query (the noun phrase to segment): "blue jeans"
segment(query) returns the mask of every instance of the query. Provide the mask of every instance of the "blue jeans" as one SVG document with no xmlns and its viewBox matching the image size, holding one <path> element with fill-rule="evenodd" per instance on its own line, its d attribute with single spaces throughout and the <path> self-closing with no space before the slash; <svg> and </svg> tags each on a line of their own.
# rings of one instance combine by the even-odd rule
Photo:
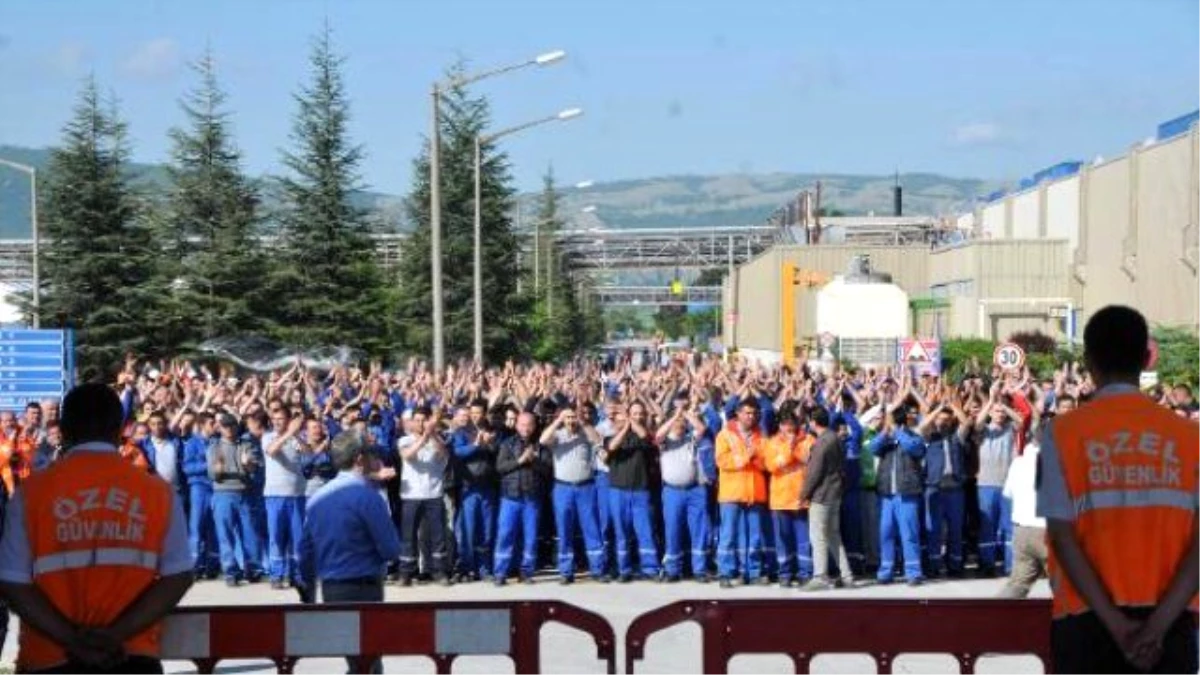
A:
<svg viewBox="0 0 1200 675">
<path fill-rule="evenodd" d="M 640 573 L 646 577 L 658 576 L 659 568 L 657 548 L 653 536 L 653 529 L 651 519 L 651 501 L 649 492 L 644 490 L 632 490 L 610 487 L 609 503 L 616 535 L 618 573 L 623 577 L 632 576 L 634 569 L 629 550 L 630 543 L 636 542 L 638 549 L 638 558 Z"/>
<path fill-rule="evenodd" d="M 476 574 L 481 578 L 491 577 L 493 547 L 495 540 L 496 514 L 496 495 L 494 489 L 471 486 L 463 491 L 461 504 L 457 514 L 457 522 L 455 530 L 458 572 L 462 574 Z"/>
<path fill-rule="evenodd" d="M 668 577 L 680 577 L 683 571 L 685 533 L 690 549 L 692 574 L 698 577 L 708 573 L 709 524 L 706 486 L 698 484 L 688 488 L 679 488 L 664 484 L 662 494 L 666 552 L 662 561 Z"/>
<path fill-rule="evenodd" d="M 765 505 L 759 504 L 721 503 L 719 507 L 720 521 L 720 532 L 717 559 L 718 573 L 721 578 L 731 579 L 739 574 L 747 580 L 755 580 L 763 574 L 762 555 L 762 528 L 766 512 Z"/>
<path fill-rule="evenodd" d="M 218 566 L 218 555 L 211 503 L 212 491 L 211 486 L 201 483 L 188 485 L 188 524 L 189 550 L 192 557 L 195 572 L 199 574 L 212 573 L 216 571 Z"/>
<path fill-rule="evenodd" d="M 780 581 L 789 580 L 797 580 L 804 581 L 812 578 L 814 570 L 809 532 L 808 510 L 799 510 L 795 511 L 771 511 L 777 544 L 776 556 Z"/>
<path fill-rule="evenodd" d="M 255 530 L 254 517 L 249 504 L 241 492 L 213 491 L 212 506 L 219 547 L 222 571 L 227 579 L 241 579 L 244 575 L 252 580 L 262 576 L 261 561 L 261 553 Z"/>
<path fill-rule="evenodd" d="M 558 559 L 558 573 L 564 577 L 573 577 L 575 573 L 575 532 L 577 524 L 582 533 L 590 572 L 593 577 L 597 578 L 604 574 L 604 550 L 596 514 L 596 492 L 594 483 L 590 481 L 583 484 L 574 485 L 561 482 L 555 482 L 552 493 L 557 539 Z"/>
<path fill-rule="evenodd" d="M 520 576 L 531 577 L 535 571 L 537 555 L 537 538 L 542 498 L 538 496 L 528 496 L 520 499 L 502 497 L 500 504 L 496 548 L 493 569 L 496 579 L 505 579 L 511 570 L 516 539 L 520 533 L 521 545 Z"/>
<path fill-rule="evenodd" d="M 269 545 L 269 573 L 272 582 L 280 582 L 286 579 L 297 580 L 299 575 L 298 564 L 306 497 L 289 497 L 267 496 L 264 500 L 266 509 Z"/>
<path fill-rule="evenodd" d="M 963 571 L 963 536 L 965 512 L 965 500 L 962 488 L 927 488 L 924 494 L 924 507 L 925 559 L 930 572 L 937 573 L 943 568 L 955 573 Z M 943 558 L 943 547 L 942 532 L 943 524 L 946 530 L 945 553 Z"/>
<path fill-rule="evenodd" d="M 922 579 L 920 543 L 920 528 L 919 513 L 921 497 L 917 495 L 890 495 L 880 497 L 881 518 L 880 529 L 880 554 L 881 562 L 877 577 L 879 581 L 890 582 L 894 574 L 897 537 L 903 552 L 906 578 L 911 581 Z"/>
<path fill-rule="evenodd" d="M 243 492 L 243 497 L 251 514 L 253 529 L 253 535 L 257 543 L 257 549 L 259 553 L 259 567 L 264 571 L 269 569 L 269 558 L 268 531 L 264 498 L 260 490 L 254 489 Z M 243 531 L 243 537 L 248 536 Z"/>
<path fill-rule="evenodd" d="M 1011 517 L 1006 518 L 1006 511 L 1001 487 L 987 486 L 980 486 L 978 490 L 980 519 L 979 542 L 980 569 L 984 571 L 995 571 L 996 561 L 1000 560 L 1003 564 L 1006 560 L 1006 540 L 1010 538 L 1011 526 Z"/>
</svg>

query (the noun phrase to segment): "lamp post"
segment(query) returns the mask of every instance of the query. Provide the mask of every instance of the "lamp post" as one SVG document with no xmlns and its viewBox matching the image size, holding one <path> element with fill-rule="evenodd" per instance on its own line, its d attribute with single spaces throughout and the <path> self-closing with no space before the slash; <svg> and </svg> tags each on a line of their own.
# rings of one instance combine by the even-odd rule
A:
<svg viewBox="0 0 1200 675">
<path fill-rule="evenodd" d="M 582 109 L 570 108 L 556 114 L 511 127 L 486 135 L 476 135 L 474 150 L 474 269 L 474 356 L 478 363 L 483 364 L 482 277 L 482 271 L 481 178 L 482 146 L 507 136 L 538 126 L 554 122 L 567 121 L 582 115 Z"/>
<path fill-rule="evenodd" d="M 444 313 L 442 289 L 440 158 L 440 98 L 442 88 L 462 87 L 495 76 L 529 67 L 551 65 L 566 57 L 565 51 L 558 50 L 539 55 L 532 59 L 511 65 L 453 78 L 444 83 L 435 82 L 431 88 L 432 109 L 430 155 L 431 278 L 431 284 L 433 324 L 433 366 L 435 371 L 441 371 L 444 366 Z"/>
<path fill-rule="evenodd" d="M 37 168 L 8 160 L 0 159 L 1 165 L 26 173 L 29 177 L 30 187 L 30 212 L 32 247 L 32 293 L 31 297 L 33 310 L 32 317 L 32 325 L 34 329 L 40 328 L 40 237 L 38 220 L 37 179 Z"/>
</svg>

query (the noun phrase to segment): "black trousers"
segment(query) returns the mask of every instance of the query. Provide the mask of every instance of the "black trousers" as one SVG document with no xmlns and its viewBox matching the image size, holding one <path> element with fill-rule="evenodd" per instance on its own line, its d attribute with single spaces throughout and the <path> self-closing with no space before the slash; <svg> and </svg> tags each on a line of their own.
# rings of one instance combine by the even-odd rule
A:
<svg viewBox="0 0 1200 675">
<path fill-rule="evenodd" d="M 1051 631 L 1051 643 L 1054 673 L 1128 673 L 1139 672 L 1125 659 L 1122 651 L 1095 613 L 1090 612 L 1053 621 Z M 1196 673 L 1200 668 L 1200 658 L 1197 651 L 1197 630 L 1194 616 L 1186 612 L 1170 626 L 1164 639 L 1163 656 L 1149 673 Z M 1153 610 L 1149 608 L 1124 609 L 1129 617 L 1141 620 L 1148 618 Z"/>
<path fill-rule="evenodd" d="M 47 669 L 30 671 L 23 671 L 19 670 L 16 672 L 41 673 L 75 673 L 91 675 L 126 673 L 133 674 L 160 674 L 164 672 L 162 663 L 159 659 L 143 656 L 130 656 L 110 669 L 97 669 L 69 661 L 64 664 Z"/>
<path fill-rule="evenodd" d="M 417 575 L 418 551 L 418 530 L 423 529 L 428 539 L 430 550 L 429 568 L 434 577 L 440 578 L 446 576 L 449 570 L 446 530 L 446 514 L 444 501 L 442 497 L 429 499 L 409 500 L 402 502 L 400 539 L 401 547 L 399 571 L 402 577 L 413 578 Z"/>
<path fill-rule="evenodd" d="M 358 582 L 346 583 L 335 581 L 321 581 L 321 597 L 322 603 L 359 602 L 382 602 L 384 598 L 384 589 L 382 577 L 374 583 Z M 355 659 L 347 657 L 347 661 L 350 673 L 362 672 L 375 673 L 382 673 L 382 663 L 380 659 L 376 661 L 363 671 L 359 669 Z"/>
</svg>

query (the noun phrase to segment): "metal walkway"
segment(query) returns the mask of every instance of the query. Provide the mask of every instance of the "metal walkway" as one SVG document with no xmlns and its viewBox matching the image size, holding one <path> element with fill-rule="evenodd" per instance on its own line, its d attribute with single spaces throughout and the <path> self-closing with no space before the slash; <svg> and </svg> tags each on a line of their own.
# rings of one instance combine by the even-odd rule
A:
<svg viewBox="0 0 1200 675">
<path fill-rule="evenodd" d="M 684 306 L 698 304 L 720 305 L 722 301 L 722 286 L 685 286 L 681 294 L 673 294 L 669 288 L 658 286 L 599 286 L 590 291 L 600 304 L 608 306 Z"/>
</svg>

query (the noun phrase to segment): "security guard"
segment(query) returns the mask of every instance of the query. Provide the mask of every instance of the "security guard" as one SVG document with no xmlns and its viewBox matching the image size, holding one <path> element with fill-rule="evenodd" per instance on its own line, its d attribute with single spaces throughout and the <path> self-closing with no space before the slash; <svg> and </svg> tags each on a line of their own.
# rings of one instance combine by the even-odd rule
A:
<svg viewBox="0 0 1200 675">
<path fill-rule="evenodd" d="M 180 499 L 170 485 L 123 460 L 118 453 L 122 422 L 122 406 L 116 394 L 103 384 L 86 384 L 72 390 L 64 399 L 61 423 L 69 453 L 52 467 L 30 476 L 9 503 L 0 550 L 0 593 L 22 620 L 17 663 L 18 672 L 87 672 L 162 673 L 159 646 L 162 620 L 178 603 L 192 583 L 192 560 L 188 550 L 187 525 Z"/>
<path fill-rule="evenodd" d="M 1084 330 L 1085 358 L 1097 392 L 1086 406 L 1052 420 L 1044 429 L 1039 460 L 1038 513 L 1048 520 L 1050 581 L 1053 592 L 1052 654 L 1055 672 L 1198 672 L 1194 610 L 1200 581 L 1197 519 L 1200 430 L 1195 423 L 1182 419 L 1138 391 L 1139 375 L 1149 356 L 1147 323 L 1139 312 L 1124 306 L 1108 306 L 1095 313 Z"/>
</svg>

